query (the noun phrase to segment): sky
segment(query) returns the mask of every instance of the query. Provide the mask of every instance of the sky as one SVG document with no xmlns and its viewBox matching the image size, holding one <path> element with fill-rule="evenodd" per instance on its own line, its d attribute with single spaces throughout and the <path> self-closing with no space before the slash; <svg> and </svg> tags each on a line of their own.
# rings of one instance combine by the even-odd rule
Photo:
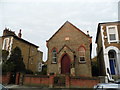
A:
<svg viewBox="0 0 120 90">
<path fill-rule="evenodd" d="M 99 24 L 97 23 L 118 21 L 118 1 L 120 0 L 0 0 L 0 36 L 2 36 L 3 31 L 5 27 L 9 28 L 17 34 L 18 34 L 19 30 L 22 29 L 22 38 L 26 40 L 39 46 L 39 51 L 40 49 L 43 53 L 43 59 L 44 61 L 47 60 L 47 52 L 46 41 L 67 21 L 71 22 L 74 25 L 80 29 L 85 33 L 87 33 L 87 30 L 93 38 L 92 47 L 93 45 L 92 57 L 96 56 L 96 46 L 95 42 L 97 30 L 97 25 Z"/>
</svg>

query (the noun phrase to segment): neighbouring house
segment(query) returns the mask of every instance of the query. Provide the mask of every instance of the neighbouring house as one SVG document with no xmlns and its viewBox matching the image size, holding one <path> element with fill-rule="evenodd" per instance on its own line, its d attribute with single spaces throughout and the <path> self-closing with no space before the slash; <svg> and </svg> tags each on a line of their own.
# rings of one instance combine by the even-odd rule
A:
<svg viewBox="0 0 120 90">
<path fill-rule="evenodd" d="M 39 65 L 40 62 L 42 62 L 42 57 L 43 53 L 37 49 L 40 48 L 36 45 L 28 41 L 21 38 L 22 34 L 20 29 L 18 36 L 15 34 L 16 33 L 6 28 L 5 29 L 3 32 L 3 36 L 1 37 L 0 37 L 2 44 L 2 50 L 6 50 L 9 51 L 8 59 L 10 56 L 11 52 L 15 47 L 19 47 L 21 50 L 23 59 L 26 69 L 32 70 L 34 72 L 39 71 L 40 66 Z"/>
<path fill-rule="evenodd" d="M 120 74 L 120 21 L 116 21 L 118 22 L 113 22 L 99 23 L 98 26 L 96 39 L 97 47 L 97 57 L 99 68 L 99 75 L 106 76 L 108 76 L 108 79 L 111 80 L 112 80 L 112 76 L 119 76 Z"/>
<path fill-rule="evenodd" d="M 67 20 L 52 37 L 48 40 L 47 41 L 48 54 L 47 65 L 47 73 L 48 75 L 52 73 L 59 75 L 63 75 L 67 74 L 69 75 L 78 76 L 91 77 L 91 59 L 92 41 L 92 37 L 90 37 L 88 33 L 86 34 L 79 29 L 75 26 L 69 22 Z"/>
</svg>

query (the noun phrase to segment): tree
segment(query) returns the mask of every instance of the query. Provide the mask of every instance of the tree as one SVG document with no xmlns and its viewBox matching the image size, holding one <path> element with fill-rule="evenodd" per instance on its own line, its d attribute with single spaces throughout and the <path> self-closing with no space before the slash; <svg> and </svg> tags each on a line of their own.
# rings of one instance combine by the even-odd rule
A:
<svg viewBox="0 0 120 90">
<path fill-rule="evenodd" d="M 25 70 L 25 64 L 24 64 L 22 56 L 21 51 L 19 47 L 17 47 L 13 49 L 9 58 L 4 64 L 3 62 L 3 69 L 4 67 L 3 71 L 10 72 L 24 72 Z"/>
<path fill-rule="evenodd" d="M 7 58 L 9 54 L 9 52 L 5 50 L 2 50 L 2 60 L 3 62 L 8 60 L 7 59 Z"/>
<path fill-rule="evenodd" d="M 6 63 L 8 55 L 9 55 L 9 52 L 5 50 L 1 50 L 2 52 L 1 57 L 2 55 L 1 61 L 2 59 L 2 70 L 3 74 L 7 72 L 11 72 L 13 69 L 15 65 L 12 63 Z"/>
<path fill-rule="evenodd" d="M 12 62 L 7 63 L 9 62 L 4 62 L 6 63 L 2 63 L 2 72 L 3 74 L 9 72 L 14 72 L 15 64 Z"/>
</svg>

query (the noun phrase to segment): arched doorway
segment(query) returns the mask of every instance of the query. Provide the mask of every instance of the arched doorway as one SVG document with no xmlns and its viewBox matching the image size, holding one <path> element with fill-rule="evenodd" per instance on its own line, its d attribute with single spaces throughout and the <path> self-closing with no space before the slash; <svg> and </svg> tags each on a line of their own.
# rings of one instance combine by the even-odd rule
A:
<svg viewBox="0 0 120 90">
<path fill-rule="evenodd" d="M 117 67 L 116 64 L 116 52 L 114 50 L 110 50 L 108 53 L 109 57 L 109 62 L 111 74 L 114 75 L 116 74 Z"/>
<path fill-rule="evenodd" d="M 61 74 L 70 74 L 70 59 L 68 55 L 66 54 L 62 57 L 61 62 Z"/>
</svg>

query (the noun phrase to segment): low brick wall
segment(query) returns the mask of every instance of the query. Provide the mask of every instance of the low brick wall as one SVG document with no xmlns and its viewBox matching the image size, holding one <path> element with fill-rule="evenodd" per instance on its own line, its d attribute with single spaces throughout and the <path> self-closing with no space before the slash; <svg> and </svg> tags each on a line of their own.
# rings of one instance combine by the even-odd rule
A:
<svg viewBox="0 0 120 90">
<path fill-rule="evenodd" d="M 9 84 L 10 82 L 10 77 L 11 73 L 7 73 L 6 75 L 2 75 L 1 74 L 0 79 L 2 79 L 0 82 L 0 83 L 5 84 Z"/>
<path fill-rule="evenodd" d="M 70 77 L 70 87 L 84 88 L 93 88 L 93 86 L 99 83 L 99 78 L 91 77 L 93 78 L 87 77 Z"/>
<path fill-rule="evenodd" d="M 91 77 L 92 78 L 88 77 L 79 77 L 73 76 L 75 77 L 65 76 L 65 87 L 68 88 L 94 88 L 92 87 L 100 82 L 99 78 Z M 55 85 L 54 84 L 54 80 L 56 76 L 52 75 L 50 76 L 46 76 L 32 75 L 24 75 L 23 80 L 23 85 L 38 86 L 47 86 L 52 88 L 53 87 L 59 87 Z"/>
<path fill-rule="evenodd" d="M 46 86 L 49 87 L 53 88 L 51 87 L 56 87 L 55 82 L 54 84 L 54 80 L 56 76 L 54 75 L 47 76 L 35 75 L 23 75 L 22 81 L 20 80 L 21 78 L 19 73 L 17 73 L 16 78 L 16 84 L 21 84 L 21 81 L 23 85 L 36 86 L 44 86 L 42 87 Z M 75 77 L 71 76 L 65 75 L 67 76 L 63 76 L 65 80 L 65 87 L 68 88 L 94 88 L 92 87 L 100 82 L 100 78 L 92 77 L 87 77 L 73 76 Z M 5 75 L 0 76 L 0 79 L 2 76 L 2 84 L 9 84 L 10 82 L 10 75 L 12 74 L 8 73 Z M 57 77 L 59 77 L 58 75 Z"/>
<path fill-rule="evenodd" d="M 49 84 L 49 76 L 42 76 L 36 75 L 38 76 L 32 75 L 24 75 L 23 82 L 24 85 L 30 85 L 43 86 L 48 86 Z"/>
</svg>

